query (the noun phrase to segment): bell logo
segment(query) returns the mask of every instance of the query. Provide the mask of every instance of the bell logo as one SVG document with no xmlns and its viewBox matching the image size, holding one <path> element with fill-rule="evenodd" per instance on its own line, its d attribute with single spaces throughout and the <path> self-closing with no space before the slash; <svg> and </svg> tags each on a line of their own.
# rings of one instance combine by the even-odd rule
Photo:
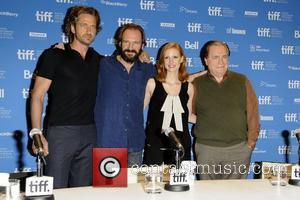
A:
<svg viewBox="0 0 300 200">
<path fill-rule="evenodd" d="M 25 70 L 23 71 L 24 79 L 31 79 L 33 75 L 33 73 L 29 70 Z"/>
<path fill-rule="evenodd" d="M 193 42 L 187 41 L 184 42 L 185 48 L 185 49 L 189 49 L 198 50 L 199 48 L 199 42 L 197 41 Z"/>
<path fill-rule="evenodd" d="M 294 33 L 294 37 L 295 39 L 299 39 L 300 37 L 300 31 L 299 30 L 295 30 Z"/>
</svg>

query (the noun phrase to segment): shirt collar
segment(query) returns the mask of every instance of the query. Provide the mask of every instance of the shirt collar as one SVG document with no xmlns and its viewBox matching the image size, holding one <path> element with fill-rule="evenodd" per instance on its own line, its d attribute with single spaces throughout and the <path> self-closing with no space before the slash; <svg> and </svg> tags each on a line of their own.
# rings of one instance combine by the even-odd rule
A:
<svg viewBox="0 0 300 200">
<path fill-rule="evenodd" d="M 228 78 L 230 74 L 229 70 L 227 70 L 223 77 L 222 81 L 220 82 L 223 82 Z M 208 69 L 207 76 L 211 79 L 216 80 L 214 76 L 211 74 L 209 70 Z"/>
</svg>

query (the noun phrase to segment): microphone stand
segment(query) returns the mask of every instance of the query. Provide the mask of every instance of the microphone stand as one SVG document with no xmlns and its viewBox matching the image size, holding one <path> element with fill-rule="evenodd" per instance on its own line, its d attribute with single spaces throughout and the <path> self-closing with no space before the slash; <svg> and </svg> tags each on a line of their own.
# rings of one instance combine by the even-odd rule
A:
<svg viewBox="0 0 300 200">
<path fill-rule="evenodd" d="M 184 191 L 188 191 L 190 189 L 189 184 L 170 185 L 168 182 L 166 185 L 165 183 L 164 189 L 168 191 L 180 192 Z M 174 148 L 175 154 L 175 159 L 176 169 L 175 173 L 178 170 L 179 173 L 183 173 L 179 171 L 180 169 L 181 158 L 184 156 L 184 149 L 180 149 L 176 148 L 175 150 Z M 182 154 L 180 157 L 180 152 L 182 152 Z"/>
<path fill-rule="evenodd" d="M 44 165 L 46 165 L 46 161 L 43 154 L 41 153 L 37 153 L 37 170 L 36 174 L 37 172 L 37 177 L 42 177 L 43 175 Z M 34 196 L 25 196 L 25 200 L 53 200 L 55 199 L 53 194 L 51 195 Z"/>
<path fill-rule="evenodd" d="M 297 134 L 296 132 L 296 136 L 298 141 L 298 165 L 300 165 L 300 132 L 299 132 Z M 298 179 L 289 179 L 288 183 L 291 185 L 300 186 L 300 180 Z M 293 173 L 293 171 L 290 172 Z M 299 173 L 300 175 L 300 172 Z"/>
<path fill-rule="evenodd" d="M 45 166 L 46 164 L 46 160 L 45 162 L 44 156 L 43 156 L 39 154 L 37 154 L 37 177 L 42 177 L 43 175 L 44 164 Z"/>
</svg>

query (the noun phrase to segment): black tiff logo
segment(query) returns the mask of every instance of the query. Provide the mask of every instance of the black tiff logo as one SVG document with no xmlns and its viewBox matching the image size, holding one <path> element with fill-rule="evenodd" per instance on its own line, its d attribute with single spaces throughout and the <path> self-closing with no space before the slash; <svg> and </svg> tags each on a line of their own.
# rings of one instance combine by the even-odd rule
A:
<svg viewBox="0 0 300 200">
<path fill-rule="evenodd" d="M 47 180 L 39 180 L 41 181 L 36 180 L 35 181 L 31 181 L 29 185 L 30 191 L 32 193 L 45 193 L 50 191 L 49 186 L 48 188 L 49 184 L 49 181 Z"/>
</svg>

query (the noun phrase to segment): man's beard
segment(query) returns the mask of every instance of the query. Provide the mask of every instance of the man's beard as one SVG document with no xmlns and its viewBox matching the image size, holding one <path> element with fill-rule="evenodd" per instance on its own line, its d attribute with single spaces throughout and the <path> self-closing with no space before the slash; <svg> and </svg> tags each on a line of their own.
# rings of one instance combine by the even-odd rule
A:
<svg viewBox="0 0 300 200">
<path fill-rule="evenodd" d="M 142 52 L 142 50 L 141 48 L 139 52 L 138 52 L 134 50 L 124 49 L 126 50 L 121 50 L 120 53 L 121 58 L 125 61 L 129 63 L 133 63 L 138 60 L 139 57 Z M 133 53 L 134 53 L 136 54 L 132 57 L 127 56 L 126 53 L 126 52 Z"/>
</svg>

